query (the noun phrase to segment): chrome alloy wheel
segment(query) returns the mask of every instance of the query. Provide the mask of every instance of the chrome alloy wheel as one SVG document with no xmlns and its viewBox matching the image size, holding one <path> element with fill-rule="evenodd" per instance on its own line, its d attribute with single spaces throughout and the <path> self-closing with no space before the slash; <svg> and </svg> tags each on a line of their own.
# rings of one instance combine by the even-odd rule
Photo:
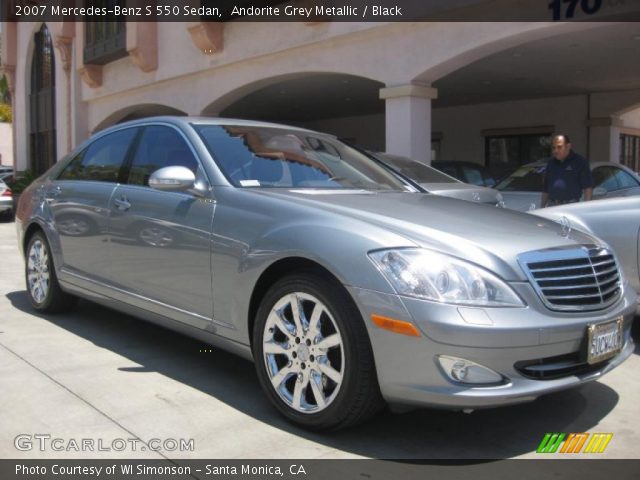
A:
<svg viewBox="0 0 640 480">
<path fill-rule="evenodd" d="M 290 407 L 301 413 L 316 413 L 327 408 L 336 397 L 343 381 L 345 366 L 345 360 L 342 337 L 335 321 L 324 304 L 315 297 L 306 293 L 295 292 L 286 295 L 277 301 L 267 317 L 263 335 L 263 356 L 269 378 L 273 387 L 280 398 Z"/>
<path fill-rule="evenodd" d="M 50 284 L 50 275 L 48 263 L 49 259 L 47 248 L 42 241 L 38 239 L 32 243 L 28 253 L 27 268 L 27 275 L 29 292 L 36 303 L 42 303 L 46 298 L 49 292 Z"/>
</svg>

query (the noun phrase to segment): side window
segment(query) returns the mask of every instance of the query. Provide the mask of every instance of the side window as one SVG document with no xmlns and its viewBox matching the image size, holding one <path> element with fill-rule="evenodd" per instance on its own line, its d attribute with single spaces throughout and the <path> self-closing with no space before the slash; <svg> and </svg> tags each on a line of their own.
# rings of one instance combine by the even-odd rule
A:
<svg viewBox="0 0 640 480">
<path fill-rule="evenodd" d="M 638 187 L 639 186 L 639 182 L 633 178 L 630 174 L 621 169 L 616 169 L 615 175 L 619 185 L 622 189 Z"/>
<path fill-rule="evenodd" d="M 466 182 L 471 184 L 480 186 L 484 186 L 484 181 L 482 177 L 482 174 L 479 170 L 465 166 L 462 166 L 463 175 Z"/>
<path fill-rule="evenodd" d="M 59 180 L 79 180 L 113 182 L 117 182 L 120 169 L 124 161 L 132 141 L 138 131 L 135 127 L 106 135 L 95 141 L 73 159 L 64 169 L 59 176 Z"/>
<path fill-rule="evenodd" d="M 455 167 L 449 166 L 444 166 L 440 168 L 441 171 L 455 178 L 456 178 L 460 179 L 457 171 Z"/>
<path fill-rule="evenodd" d="M 132 162 L 128 180 L 128 184 L 147 186 L 149 178 L 154 171 L 169 166 L 184 166 L 196 173 L 198 169 L 198 162 L 186 142 L 176 130 L 170 127 L 162 126 L 150 126 L 145 128 Z"/>
<path fill-rule="evenodd" d="M 485 186 L 491 188 L 495 186 L 497 182 L 496 181 L 491 175 L 490 173 L 483 169 L 479 169 L 482 176 L 483 182 L 483 186 Z"/>
<path fill-rule="evenodd" d="M 614 191 L 620 188 L 616 180 L 616 169 L 612 167 L 599 167 L 593 170 L 592 175 L 594 186 L 594 188 L 604 188 L 608 192 Z"/>
</svg>

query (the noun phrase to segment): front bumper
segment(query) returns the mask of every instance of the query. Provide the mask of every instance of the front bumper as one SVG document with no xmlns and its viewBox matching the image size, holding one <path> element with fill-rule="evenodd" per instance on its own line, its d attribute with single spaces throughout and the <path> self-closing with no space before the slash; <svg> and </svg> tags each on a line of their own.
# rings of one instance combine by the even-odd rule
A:
<svg viewBox="0 0 640 480">
<path fill-rule="evenodd" d="M 528 283 L 511 284 L 529 306 L 522 308 L 470 308 L 447 305 L 351 287 L 349 289 L 360 309 L 366 324 L 372 345 L 382 395 L 390 403 L 457 409 L 487 408 L 531 401 L 541 395 L 577 386 L 599 378 L 623 362 L 635 350 L 630 332 L 637 305 L 635 292 L 628 287 L 623 298 L 608 309 L 596 312 L 568 313 L 554 312 L 546 309 Z M 544 379 L 534 378 L 521 368 L 522 364 L 549 359 L 572 357 L 578 365 L 586 353 L 587 326 L 615 319 L 623 316 L 623 347 L 621 352 L 610 360 L 595 365 L 563 370 Z M 451 381 L 441 369 L 437 361 L 437 355 L 446 355 L 470 360 L 493 370 L 506 378 L 503 384 L 491 386 L 473 386 Z M 421 337 L 411 337 L 397 334 L 378 328 L 370 319 L 373 314 L 411 322 L 421 331 Z"/>
</svg>

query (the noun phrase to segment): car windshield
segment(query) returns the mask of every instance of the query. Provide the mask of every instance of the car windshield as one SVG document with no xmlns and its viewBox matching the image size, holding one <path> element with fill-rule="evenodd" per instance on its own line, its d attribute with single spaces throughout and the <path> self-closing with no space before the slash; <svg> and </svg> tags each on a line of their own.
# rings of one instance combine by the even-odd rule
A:
<svg viewBox="0 0 640 480">
<path fill-rule="evenodd" d="M 546 165 L 531 165 L 521 167 L 498 183 L 496 187 L 498 190 L 505 191 L 516 191 L 537 192 L 541 192 L 543 188 L 543 184 Z"/>
<path fill-rule="evenodd" d="M 192 124 L 229 182 L 238 187 L 320 188 L 380 190 L 385 191 L 405 191 L 411 188 L 392 173 L 363 154 L 330 136 L 301 130 L 261 126 Z"/>
<path fill-rule="evenodd" d="M 458 180 L 429 166 L 415 160 L 399 156 L 380 153 L 376 153 L 374 156 L 407 177 L 418 183 L 463 183 Z"/>
</svg>

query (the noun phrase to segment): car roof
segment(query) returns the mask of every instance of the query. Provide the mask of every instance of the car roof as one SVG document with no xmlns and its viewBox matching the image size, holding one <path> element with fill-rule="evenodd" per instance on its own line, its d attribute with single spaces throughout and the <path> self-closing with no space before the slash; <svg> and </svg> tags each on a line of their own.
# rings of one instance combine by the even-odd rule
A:
<svg viewBox="0 0 640 480">
<path fill-rule="evenodd" d="M 590 164 L 592 169 L 595 167 L 604 166 L 614 166 L 626 170 L 633 171 L 627 167 L 626 166 L 619 163 L 612 162 L 606 161 L 600 161 L 598 162 L 593 162 Z"/>
<path fill-rule="evenodd" d="M 536 167 L 543 166 L 547 165 L 548 161 L 546 160 L 538 160 L 533 162 L 532 162 L 518 166 L 516 169 L 516 170 L 523 167 Z"/>
</svg>

